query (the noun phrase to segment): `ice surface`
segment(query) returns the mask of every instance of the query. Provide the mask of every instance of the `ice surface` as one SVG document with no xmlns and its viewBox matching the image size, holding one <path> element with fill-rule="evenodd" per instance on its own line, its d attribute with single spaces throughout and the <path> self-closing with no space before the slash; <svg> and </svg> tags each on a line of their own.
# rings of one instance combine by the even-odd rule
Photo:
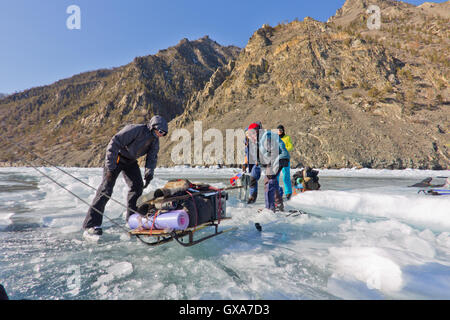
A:
<svg viewBox="0 0 450 320">
<path fill-rule="evenodd" d="M 236 226 L 238 230 L 221 235 L 190 248 L 184 248 L 173 242 L 157 248 L 150 248 L 129 236 L 107 219 L 103 219 L 104 235 L 98 244 L 83 242 L 81 228 L 88 206 L 30 168 L 0 168 L 0 277 L 11 299 L 412 299 L 450 299 L 450 197 L 436 197 L 417 194 L 418 188 L 406 187 L 427 177 L 450 176 L 450 171 L 346 169 L 342 170 L 320 170 L 321 191 L 302 193 L 286 203 L 286 207 L 305 210 L 310 214 L 293 217 L 278 216 L 267 210 L 256 211 L 264 205 L 263 186 L 261 182 L 257 204 L 249 206 L 237 200 L 237 191 L 231 191 L 226 213 L 234 219 L 221 222 L 221 228 Z M 239 170 L 231 168 L 158 168 L 148 190 L 163 186 L 169 179 L 186 177 L 192 181 L 204 181 L 221 187 L 229 185 L 228 180 Z M 90 204 L 102 177 L 102 168 L 64 168 L 69 172 L 94 188 L 89 188 L 53 168 L 40 168 Z M 115 222 L 125 225 L 122 206 L 109 200 L 104 213 Z M 126 203 L 127 186 L 119 176 L 112 197 L 121 202 Z M 263 231 L 259 233 L 255 228 L 256 221 L 261 224 Z"/>
<path fill-rule="evenodd" d="M 133 267 L 131 263 L 126 261 L 124 261 L 114 264 L 114 265 L 107 268 L 107 272 L 105 275 L 101 275 L 96 282 L 94 282 L 92 286 L 95 287 L 104 286 L 112 281 L 116 279 L 120 279 L 129 275 L 133 272 Z"/>
<path fill-rule="evenodd" d="M 311 207 L 318 207 L 327 209 L 352 215 L 367 215 L 375 217 L 381 217 L 406 221 L 424 227 L 429 227 L 439 230 L 450 230 L 450 198 L 445 196 L 436 197 L 422 194 L 418 194 L 412 189 L 406 189 L 398 188 L 394 191 L 381 188 L 371 188 L 371 190 L 365 189 L 346 191 L 338 191 L 330 190 L 315 192 L 307 192 L 294 196 L 291 202 L 300 205 Z"/>
</svg>

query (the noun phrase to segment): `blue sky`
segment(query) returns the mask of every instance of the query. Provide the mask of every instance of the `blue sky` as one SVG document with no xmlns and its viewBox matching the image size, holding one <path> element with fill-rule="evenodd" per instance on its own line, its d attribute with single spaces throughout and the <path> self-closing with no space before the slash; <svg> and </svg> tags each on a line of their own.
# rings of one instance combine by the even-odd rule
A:
<svg viewBox="0 0 450 320">
<path fill-rule="evenodd" d="M 281 22 L 309 16 L 324 22 L 341 7 L 346 0 L 280 0 L 276 1 L 238 0 L 217 1 L 209 0 L 172 0 L 168 1 L 138 0 L 2 0 L 0 4 L 0 93 L 9 93 L 52 83 L 58 80 L 86 71 L 120 66 L 129 63 L 136 57 L 155 53 L 159 50 L 175 45 L 183 38 L 194 40 L 206 35 L 223 45 L 245 46 L 250 36 L 264 23 L 275 25 Z M 70 5 L 78 5 L 81 10 L 81 30 L 69 30 L 66 26 L 66 21 L 70 15 L 65 12 Z M 411 0 L 408 3 L 419 4 L 425 2 Z"/>
</svg>

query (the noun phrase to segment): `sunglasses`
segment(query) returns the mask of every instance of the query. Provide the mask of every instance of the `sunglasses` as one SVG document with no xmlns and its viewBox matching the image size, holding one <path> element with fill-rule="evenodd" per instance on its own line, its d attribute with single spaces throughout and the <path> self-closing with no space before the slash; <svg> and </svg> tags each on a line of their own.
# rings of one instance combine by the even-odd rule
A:
<svg viewBox="0 0 450 320">
<path fill-rule="evenodd" d="M 167 132 L 163 130 L 159 129 L 157 129 L 158 132 L 164 136 L 167 135 Z"/>
</svg>

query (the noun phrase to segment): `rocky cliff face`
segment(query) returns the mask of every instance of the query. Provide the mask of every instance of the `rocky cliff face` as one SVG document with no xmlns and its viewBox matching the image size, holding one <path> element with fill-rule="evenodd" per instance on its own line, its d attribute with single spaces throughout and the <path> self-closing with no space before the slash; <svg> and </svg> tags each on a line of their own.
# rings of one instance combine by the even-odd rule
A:
<svg viewBox="0 0 450 320">
<path fill-rule="evenodd" d="M 161 114 L 169 121 L 183 112 L 186 102 L 192 94 L 202 89 L 217 68 L 224 65 L 237 56 L 240 49 L 232 46 L 223 47 L 206 36 L 193 42 L 183 38 L 176 46 L 160 51 L 155 55 L 135 58 L 130 64 L 117 68 L 83 73 L 48 86 L 33 88 L 10 96 L 0 101 L 0 111 L 1 135 L 19 142 L 50 158 L 57 163 L 72 166 L 101 166 L 104 156 L 104 149 L 114 133 L 128 123 L 144 123 L 155 114 Z M 20 153 L 15 155 L 11 148 L 1 147 L 0 160 L 5 165 L 20 164 L 20 158 L 27 155 Z"/>
<path fill-rule="evenodd" d="M 122 126 L 131 122 L 141 122 L 157 112 L 170 119 L 169 130 L 184 128 L 193 133 L 194 121 L 202 121 L 203 129 L 215 128 L 220 130 L 225 138 L 225 129 L 244 128 L 259 119 L 265 128 L 274 128 L 283 123 L 295 146 L 291 154 L 292 167 L 308 165 L 323 168 L 350 167 L 448 169 L 450 162 L 450 88 L 450 38 L 449 1 L 441 4 L 425 3 L 419 6 L 388 0 L 347 0 L 341 9 L 325 23 L 309 18 L 272 27 L 265 25 L 256 31 L 242 51 L 234 47 L 221 47 L 207 37 L 193 42 L 183 40 L 176 46 L 152 56 L 137 58 L 129 65 L 110 70 L 99 70 L 60 81 L 51 86 L 32 89 L 0 100 L 1 136 L 18 137 L 41 154 L 48 155 L 54 162 L 65 165 L 102 166 L 104 148 L 113 134 Z M 170 154 L 178 142 L 164 138 L 158 164 L 164 166 L 174 165 Z M 367 12 L 371 3 L 380 7 L 380 29 L 368 27 L 373 12 Z M 13 155 L 9 148 L 4 148 L 0 155 L 0 161 L 12 161 L 15 165 L 22 155 Z M 192 158 L 189 164 L 205 164 Z"/>
<path fill-rule="evenodd" d="M 449 20 L 434 12 L 446 11 L 435 7 L 447 7 L 449 2 L 434 6 L 435 11 L 426 10 L 430 4 L 419 7 L 396 1 L 373 1 L 350 0 L 325 24 L 310 18 L 274 27 L 264 26 L 255 32 L 237 60 L 218 70 L 204 88 L 190 100 L 183 115 L 175 118 L 171 124 L 171 128 L 186 127 L 192 130 L 193 121 L 202 119 L 204 128 L 213 127 L 222 130 L 239 127 L 244 128 L 256 120 L 261 120 L 265 128 L 275 128 L 282 123 L 294 140 L 295 148 L 291 155 L 292 166 L 308 166 L 337 168 L 346 167 L 394 168 L 427 168 L 440 169 L 449 167 L 449 69 Z M 381 10 L 381 29 L 371 31 L 367 26 L 369 2 L 378 4 Z M 170 162 L 170 154 L 162 154 L 163 163 Z M 435 52 L 442 52 L 438 57 L 431 57 Z"/>
</svg>

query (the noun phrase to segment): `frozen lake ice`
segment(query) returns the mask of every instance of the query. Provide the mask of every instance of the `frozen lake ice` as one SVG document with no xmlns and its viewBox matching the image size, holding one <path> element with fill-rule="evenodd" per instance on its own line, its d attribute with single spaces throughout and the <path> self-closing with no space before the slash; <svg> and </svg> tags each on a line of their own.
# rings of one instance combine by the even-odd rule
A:
<svg viewBox="0 0 450 320">
<path fill-rule="evenodd" d="M 226 213 L 233 219 L 221 222 L 222 227 L 237 226 L 238 230 L 218 236 L 193 247 L 185 248 L 174 242 L 155 248 L 147 247 L 134 238 L 129 239 L 122 230 L 104 218 L 104 236 L 98 244 L 83 242 L 81 226 L 87 210 L 86 205 L 31 168 L 0 168 L 0 283 L 4 285 L 11 299 L 450 299 L 450 196 L 432 196 L 416 193 L 420 189 L 406 187 L 426 177 L 434 177 L 434 182 L 444 181 L 437 176 L 450 176 L 450 171 L 346 169 L 338 170 L 320 170 L 321 191 L 307 192 L 293 197 L 285 206 L 304 210 L 310 214 L 293 217 L 280 216 L 268 211 L 257 212 L 264 204 L 263 187 L 260 183 L 258 202 L 252 206 L 238 201 L 236 191 L 231 191 Z M 197 168 L 158 168 L 149 188 L 161 187 L 170 178 L 187 178 L 193 181 L 204 181 L 223 188 L 238 169 Z M 39 168 L 90 203 L 96 192 L 54 168 Z M 66 170 L 96 189 L 101 181 L 102 168 L 67 168 Z M 123 208 L 110 200 L 104 214 L 124 225 Z M 127 186 L 119 177 L 112 198 L 126 203 Z M 263 226 L 262 233 L 254 229 L 256 221 Z"/>
</svg>

